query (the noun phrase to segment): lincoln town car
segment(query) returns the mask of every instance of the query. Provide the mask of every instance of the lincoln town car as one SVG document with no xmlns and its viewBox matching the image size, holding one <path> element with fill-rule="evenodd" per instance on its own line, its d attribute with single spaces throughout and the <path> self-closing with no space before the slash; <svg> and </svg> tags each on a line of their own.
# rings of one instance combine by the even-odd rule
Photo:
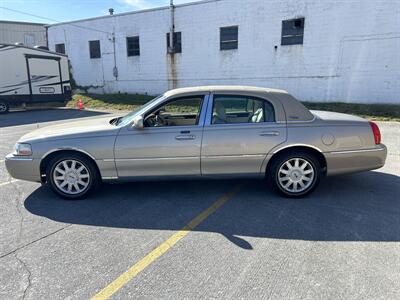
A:
<svg viewBox="0 0 400 300">
<path fill-rule="evenodd" d="M 254 178 L 267 178 L 268 185 L 285 197 L 301 197 L 313 191 L 323 177 L 376 169 L 384 165 L 387 153 L 386 147 L 381 143 L 381 134 L 377 125 L 362 118 L 350 115 L 323 111 L 310 111 L 286 91 L 273 89 L 241 86 L 206 86 L 171 90 L 157 97 L 136 110 L 122 117 L 105 117 L 84 119 L 40 128 L 20 138 L 13 153 L 7 155 L 5 160 L 8 171 L 14 178 L 42 183 L 50 186 L 55 193 L 67 199 L 85 198 L 103 182 L 116 182 L 138 180 L 150 180 L 241 177 Z"/>
</svg>

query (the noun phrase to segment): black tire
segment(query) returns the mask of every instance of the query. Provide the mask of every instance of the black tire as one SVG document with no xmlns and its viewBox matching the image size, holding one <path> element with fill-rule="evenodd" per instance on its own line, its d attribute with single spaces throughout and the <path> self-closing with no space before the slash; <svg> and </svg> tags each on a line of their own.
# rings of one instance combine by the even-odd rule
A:
<svg viewBox="0 0 400 300">
<path fill-rule="evenodd" d="M 318 185 L 322 174 L 321 166 L 317 158 L 308 152 L 306 151 L 298 151 L 296 152 L 291 152 L 280 155 L 273 161 L 271 166 L 269 170 L 269 176 L 272 185 L 275 190 L 282 195 L 286 197 L 293 198 L 298 198 L 303 197 L 313 192 Z M 285 189 L 284 185 L 280 179 L 282 180 L 284 176 L 280 171 L 281 167 L 285 168 L 284 166 L 289 160 L 291 165 L 297 158 L 301 162 L 307 161 L 309 165 L 306 166 L 307 172 L 312 169 L 313 171 L 313 175 L 310 183 L 306 182 L 305 189 L 297 192 L 288 190 L 290 186 L 294 187 L 293 183 L 289 185 L 289 187 Z M 295 179 L 300 178 L 298 173 L 294 174 L 291 171 L 291 174 L 295 175 Z M 284 181 L 287 185 L 289 181 Z M 297 182 L 295 186 L 300 186 Z M 284 168 L 283 171 L 287 172 Z M 286 175 L 289 177 L 292 175 Z M 303 184 L 306 181 L 302 181 Z"/>
<path fill-rule="evenodd" d="M 0 100 L 0 114 L 4 114 L 9 112 L 9 107 L 8 103 L 2 100 Z"/>
<path fill-rule="evenodd" d="M 71 153 L 64 154 L 60 154 L 51 159 L 47 165 L 46 172 L 46 176 L 47 182 L 50 186 L 53 191 L 58 195 L 67 200 L 77 200 L 86 198 L 94 191 L 98 188 L 101 182 L 101 178 L 99 173 L 97 167 L 93 161 L 85 156 L 79 153 Z M 64 161 L 68 160 L 72 160 L 77 162 L 85 167 L 89 176 L 87 185 L 81 192 L 72 194 L 64 192 L 63 190 L 59 188 L 55 180 L 53 175 L 57 166 Z"/>
</svg>

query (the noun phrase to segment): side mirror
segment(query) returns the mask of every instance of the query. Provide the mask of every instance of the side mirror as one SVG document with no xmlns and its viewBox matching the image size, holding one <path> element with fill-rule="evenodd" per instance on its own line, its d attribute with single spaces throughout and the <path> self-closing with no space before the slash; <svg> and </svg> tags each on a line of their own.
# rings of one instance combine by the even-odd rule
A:
<svg viewBox="0 0 400 300">
<path fill-rule="evenodd" d="M 133 127 L 137 128 L 138 129 L 143 129 L 144 127 L 143 115 L 142 117 L 141 115 L 136 117 L 135 117 L 133 121 Z"/>
</svg>

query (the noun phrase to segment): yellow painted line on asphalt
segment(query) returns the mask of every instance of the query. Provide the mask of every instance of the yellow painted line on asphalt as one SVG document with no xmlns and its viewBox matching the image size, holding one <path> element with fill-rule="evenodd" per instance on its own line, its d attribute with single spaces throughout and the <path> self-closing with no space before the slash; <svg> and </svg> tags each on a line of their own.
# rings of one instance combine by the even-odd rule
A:
<svg viewBox="0 0 400 300">
<path fill-rule="evenodd" d="M 0 183 L 0 186 L 4 186 L 18 181 L 17 179 L 15 179 L 5 182 Z"/>
<path fill-rule="evenodd" d="M 165 253 L 192 230 L 200 224 L 212 214 L 220 207 L 233 197 L 243 186 L 243 184 L 239 185 L 229 192 L 222 196 L 208 208 L 198 215 L 179 231 L 173 235 L 155 249 L 153 250 L 113 281 L 91 298 L 93 300 L 107 299 L 110 297 L 135 277 L 142 271 L 150 265 Z"/>
</svg>

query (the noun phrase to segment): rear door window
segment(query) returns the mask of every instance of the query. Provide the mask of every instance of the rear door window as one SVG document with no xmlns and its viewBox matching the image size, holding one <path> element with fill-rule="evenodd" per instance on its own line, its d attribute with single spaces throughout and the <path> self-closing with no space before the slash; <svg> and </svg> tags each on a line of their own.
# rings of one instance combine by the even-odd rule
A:
<svg viewBox="0 0 400 300">
<path fill-rule="evenodd" d="M 273 106 L 270 102 L 266 100 L 248 96 L 224 95 L 214 95 L 212 122 L 212 124 L 223 124 L 248 123 L 275 122 L 275 114 Z"/>
</svg>

